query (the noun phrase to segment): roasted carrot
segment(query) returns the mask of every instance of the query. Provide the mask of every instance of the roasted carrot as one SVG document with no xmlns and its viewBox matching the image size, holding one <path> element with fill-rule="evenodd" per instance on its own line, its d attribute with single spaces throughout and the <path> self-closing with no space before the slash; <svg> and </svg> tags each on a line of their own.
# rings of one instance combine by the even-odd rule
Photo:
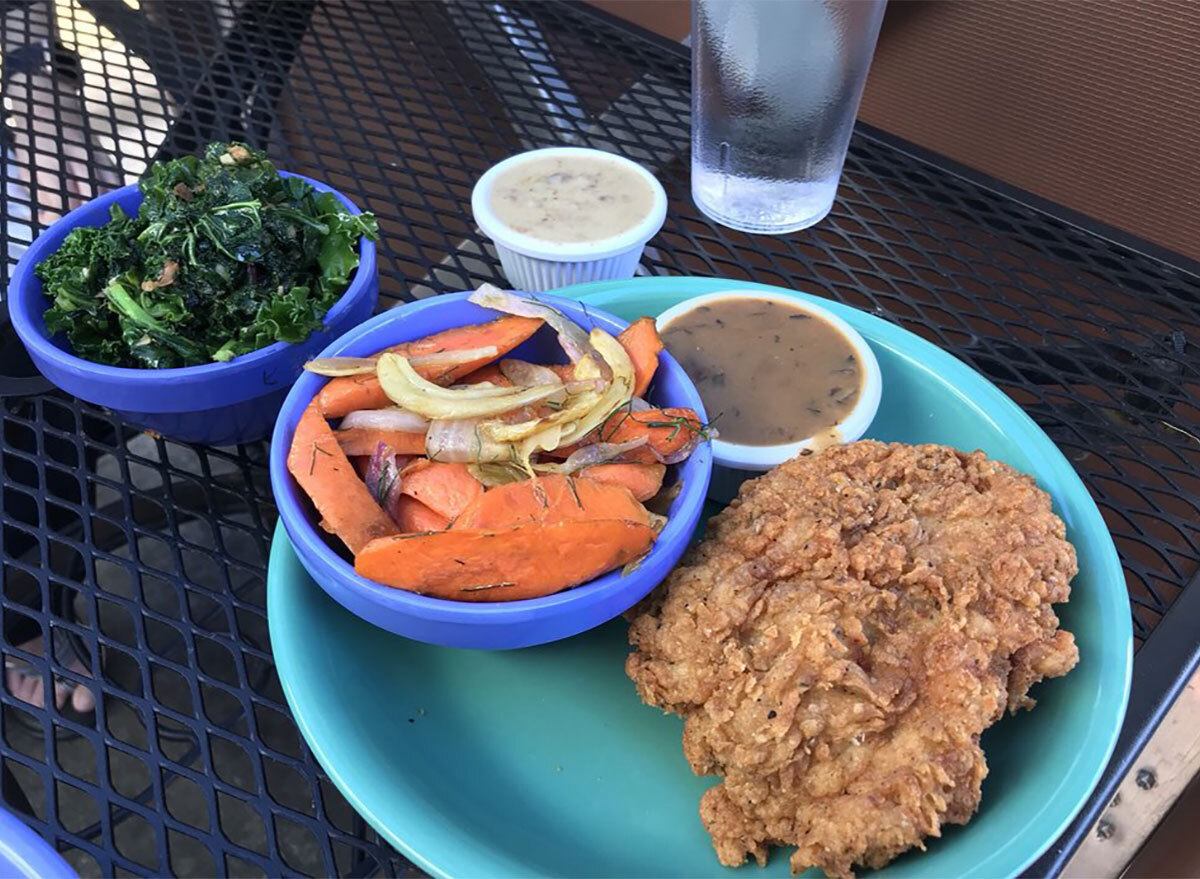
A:
<svg viewBox="0 0 1200 879">
<path fill-rule="evenodd" d="M 496 530 L 522 524 L 545 524 L 574 519 L 621 519 L 648 524 L 649 518 L 646 509 L 622 486 L 555 474 L 495 487 L 474 500 L 457 518 L 452 527 L 456 530 Z"/>
<path fill-rule="evenodd" d="M 321 526 L 339 537 L 352 553 L 357 553 L 373 539 L 398 533 L 397 526 L 378 504 L 355 471 L 314 400 L 306 409 L 297 426 L 288 457 L 288 470 L 312 500 L 322 518 Z"/>
<path fill-rule="evenodd" d="M 447 529 L 451 521 L 409 495 L 401 495 L 396 504 L 394 517 L 401 532 L 406 533 L 419 533 L 441 531 Z"/>
<path fill-rule="evenodd" d="M 506 316 L 487 323 L 454 328 L 417 340 L 395 346 L 385 350 L 408 357 L 414 357 L 448 351 L 460 351 L 493 346 L 498 350 L 496 355 L 447 368 L 418 368 L 417 372 L 430 381 L 448 385 L 506 354 L 533 334 L 542 324 L 541 319 Z M 334 377 L 322 389 L 317 397 L 322 412 L 328 418 L 338 418 L 354 410 L 382 408 L 391 404 L 374 374 Z"/>
<path fill-rule="evenodd" d="M 371 456 L 382 442 L 389 446 L 394 453 L 402 455 L 425 455 L 425 434 L 370 428 L 352 428 L 335 431 L 335 436 L 344 453 L 349 456 Z"/>
<path fill-rule="evenodd" d="M 622 460 L 632 463 L 653 463 L 658 461 L 658 456 L 665 457 L 681 450 L 704 429 L 694 410 L 683 408 L 669 408 L 634 412 L 628 409 L 623 409 L 613 414 L 593 435 L 593 440 L 609 443 L 626 442 L 645 435 L 648 439 L 647 444 L 624 454 Z"/>
<path fill-rule="evenodd" d="M 498 363 L 493 362 L 474 371 L 460 379 L 458 383 L 468 385 L 489 382 L 494 385 L 502 387 L 512 387 L 513 383 L 500 371 Z"/>
<path fill-rule="evenodd" d="M 633 363 L 635 374 L 634 396 L 641 396 L 646 392 L 657 369 L 659 354 L 664 346 L 656 328 L 656 321 L 650 317 L 642 317 L 630 324 L 617 338 Z"/>
<path fill-rule="evenodd" d="M 603 425 L 576 444 L 561 447 L 545 453 L 549 458 L 564 459 L 581 447 L 598 442 L 613 443 L 626 442 L 646 435 L 648 441 L 646 445 L 623 453 L 619 460 L 623 463 L 659 463 L 658 455 L 664 457 L 681 450 L 704 429 L 695 412 L 686 408 L 655 409 L 633 412 L 627 407 L 623 407 L 609 417 Z"/>
<path fill-rule="evenodd" d="M 578 472 L 581 478 L 605 484 L 611 484 L 625 487 L 637 501 L 646 501 L 658 494 L 661 488 L 666 469 L 664 465 L 656 463 L 606 463 L 590 466 Z"/>
<path fill-rule="evenodd" d="M 412 462 L 401 474 L 401 492 L 418 500 L 440 515 L 452 520 L 460 514 L 478 497 L 484 493 L 484 487 L 468 470 L 466 464 L 438 462 L 422 459 Z"/>
<path fill-rule="evenodd" d="M 375 375 L 363 374 L 331 378 L 321 390 L 316 398 L 323 414 L 328 418 L 339 418 L 353 411 L 364 409 L 375 409 L 387 407 L 390 403 Z"/>
<path fill-rule="evenodd" d="M 375 540 L 356 555 L 355 568 L 358 574 L 383 584 L 446 599 L 473 601 L 502 601 L 540 597 L 583 583 L 640 557 L 652 546 L 656 535 L 648 525 L 624 520 L 599 520 L 577 519 L 541 525 L 531 524 L 496 531 L 452 530 L 429 534 L 393 536 Z"/>
</svg>

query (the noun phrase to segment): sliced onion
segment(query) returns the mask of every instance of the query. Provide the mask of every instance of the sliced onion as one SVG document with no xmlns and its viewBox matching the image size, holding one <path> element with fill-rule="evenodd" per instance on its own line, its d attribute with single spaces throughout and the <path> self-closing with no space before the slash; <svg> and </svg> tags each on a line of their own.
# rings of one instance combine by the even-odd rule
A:
<svg viewBox="0 0 1200 879">
<path fill-rule="evenodd" d="M 397 506 L 401 493 L 402 482 L 397 457 L 388 444 L 380 442 L 370 459 L 365 473 L 364 480 L 371 494 L 379 504 L 394 520 L 397 516 Z"/>
<path fill-rule="evenodd" d="M 403 409 L 393 407 L 375 410 L 354 410 L 342 418 L 340 429 L 362 428 L 388 430 L 416 433 L 425 433 L 430 421 L 420 415 Z"/>
<path fill-rule="evenodd" d="M 519 442 L 516 447 L 515 463 L 532 476 L 534 472 L 531 462 L 533 455 L 541 451 L 552 451 L 562 446 L 563 426 L 558 424 L 552 424 L 539 430 Z"/>
<path fill-rule="evenodd" d="M 589 357 L 576 364 L 574 371 L 579 378 L 568 382 L 565 386 L 565 393 L 549 397 L 542 402 L 555 411 L 539 416 L 532 411 L 526 420 L 513 418 L 509 415 L 485 424 L 484 429 L 498 442 L 517 442 L 535 433 L 554 425 L 570 426 L 580 419 L 587 416 L 602 399 L 601 395 L 609 389 L 609 385 L 599 377 L 599 370 L 594 364 L 593 358 Z M 546 370 L 555 376 L 552 370 Z"/>
<path fill-rule="evenodd" d="M 500 353 L 496 346 L 488 346 L 479 348 L 445 351 L 410 357 L 409 361 L 414 368 L 423 368 L 431 370 L 446 369 L 478 361 L 494 358 Z"/>
<path fill-rule="evenodd" d="M 594 328 L 590 337 L 591 343 L 610 370 L 611 381 L 600 396 L 598 404 L 575 423 L 569 432 L 565 432 L 561 438 L 562 444 L 572 444 L 578 442 L 599 426 L 614 412 L 629 402 L 635 382 L 635 374 L 633 364 L 628 354 L 615 337 L 600 328 Z"/>
<path fill-rule="evenodd" d="M 630 441 L 618 443 L 594 443 L 583 447 L 575 451 L 564 461 L 558 464 L 545 464 L 535 465 L 538 470 L 563 474 L 569 474 L 581 469 L 613 460 L 627 452 L 645 445 L 650 437 L 644 435 Z"/>
<path fill-rule="evenodd" d="M 373 374 L 376 369 L 376 360 L 372 358 L 350 357 L 336 357 L 318 358 L 304 363 L 304 369 L 309 372 L 328 377 L 335 377 L 350 376 L 362 374 Z"/>
<path fill-rule="evenodd" d="M 504 359 L 499 362 L 499 371 L 517 387 L 530 387 L 543 386 L 556 383 L 563 385 L 562 379 L 557 373 L 545 366 L 514 359 Z M 562 391 L 546 398 L 543 402 L 553 405 L 560 406 L 566 401 L 568 391 L 565 385 Z"/>
<path fill-rule="evenodd" d="M 517 447 L 516 462 L 528 472 L 532 472 L 531 458 L 539 451 L 551 451 L 580 441 L 630 399 L 634 382 L 634 370 L 632 362 L 618 341 L 605 331 L 597 328 L 591 332 L 591 342 L 609 368 L 612 379 L 601 394 L 581 394 L 580 413 L 563 411 L 532 425 L 535 430 L 520 440 Z M 589 358 L 576 366 L 577 374 L 588 374 L 588 368 L 597 369 Z M 494 430 L 494 437 L 500 440 L 507 431 Z"/>
<path fill-rule="evenodd" d="M 529 479 L 529 475 L 515 465 L 502 463 L 490 463 L 488 464 L 471 464 L 466 468 L 480 483 L 489 488 Z"/>
<path fill-rule="evenodd" d="M 630 411 L 635 412 L 648 411 L 654 408 L 646 401 L 643 398 L 634 396 L 630 401 Z"/>
<path fill-rule="evenodd" d="M 511 395 L 523 389 L 500 386 L 487 382 L 472 384 L 461 384 L 449 387 L 441 386 L 422 377 L 411 367 L 411 363 L 402 356 L 385 352 L 380 357 L 381 368 L 377 365 L 377 372 L 386 393 L 388 380 L 395 381 L 399 378 L 405 378 L 405 384 L 410 384 L 425 397 L 437 400 L 454 400 L 487 399 Z M 403 376 L 395 376 L 396 371 L 402 372 Z"/>
<path fill-rule="evenodd" d="M 515 417 L 520 413 L 509 413 L 485 424 L 483 428 L 491 438 L 499 442 L 517 442 L 554 424 L 568 425 L 587 415 L 597 404 L 601 397 L 596 393 L 589 390 L 568 399 L 564 393 L 563 402 L 557 410 L 546 416 L 538 416 L 536 410 L 527 410 L 524 418 Z"/>
<path fill-rule="evenodd" d="M 512 447 L 492 440 L 479 429 L 480 418 L 468 419 L 435 419 L 430 422 L 425 441 L 426 454 L 429 459 L 442 462 L 479 464 L 511 461 L 513 457 Z"/>
<path fill-rule="evenodd" d="M 421 378 L 404 357 L 386 353 L 381 356 L 378 367 L 378 374 L 381 386 L 387 396 L 399 407 L 416 412 L 430 419 L 452 419 L 475 418 L 497 415 L 543 400 L 561 391 L 561 384 L 529 388 L 476 388 L 454 390 L 441 387 Z"/>
<path fill-rule="evenodd" d="M 572 363 L 595 353 L 584 330 L 556 309 L 533 299 L 520 297 L 485 282 L 472 294 L 469 301 L 487 308 L 505 313 L 523 317 L 540 318 L 558 334 L 559 343 Z M 606 368 L 602 358 L 595 356 L 596 362 L 603 372 Z"/>
<path fill-rule="evenodd" d="M 478 348 L 444 351 L 410 357 L 409 361 L 414 367 L 432 371 L 445 370 L 478 361 L 485 361 L 498 356 L 499 350 L 495 345 Z M 371 357 L 362 357 L 340 356 L 313 359 L 304 365 L 305 370 L 322 376 L 337 377 L 376 373 L 378 355 Z"/>
<path fill-rule="evenodd" d="M 589 392 L 602 393 L 606 391 L 610 384 L 602 378 L 578 380 L 568 382 L 565 386 L 567 392 L 574 395 Z"/>
<path fill-rule="evenodd" d="M 560 376 L 553 370 L 546 366 L 512 358 L 507 358 L 499 360 L 499 371 L 515 385 L 523 387 L 530 387 L 547 384 L 562 383 Z"/>
</svg>

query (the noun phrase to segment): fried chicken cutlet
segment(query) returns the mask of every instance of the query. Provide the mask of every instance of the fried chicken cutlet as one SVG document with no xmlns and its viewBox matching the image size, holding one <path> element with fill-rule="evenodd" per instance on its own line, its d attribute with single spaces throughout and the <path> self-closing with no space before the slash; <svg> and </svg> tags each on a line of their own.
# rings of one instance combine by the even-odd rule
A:
<svg viewBox="0 0 1200 879">
<path fill-rule="evenodd" d="M 1073 637 L 1060 626 L 1051 604 L 1066 601 L 1078 563 L 1048 496 L 1029 478 L 979 452 L 966 454 L 947 447 L 861 441 L 793 460 L 744 486 L 738 499 L 710 521 L 707 536 L 657 590 L 632 612 L 627 670 L 644 701 L 684 717 L 683 751 L 695 773 L 724 776 L 701 800 L 700 812 L 722 864 L 735 867 L 752 855 L 763 865 L 770 845 L 793 845 L 792 871 L 818 866 L 831 876 L 849 877 L 855 864 L 876 869 L 948 824 L 965 824 L 977 808 L 987 767 L 978 739 L 1005 712 L 1034 706 L 1028 690 L 1037 680 L 1066 674 L 1079 658 Z"/>
</svg>

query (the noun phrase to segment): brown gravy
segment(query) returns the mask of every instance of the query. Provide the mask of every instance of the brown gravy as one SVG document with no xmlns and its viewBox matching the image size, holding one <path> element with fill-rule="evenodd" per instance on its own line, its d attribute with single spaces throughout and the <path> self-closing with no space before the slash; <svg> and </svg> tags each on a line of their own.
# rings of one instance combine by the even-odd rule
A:
<svg viewBox="0 0 1200 879">
<path fill-rule="evenodd" d="M 733 297 L 704 304 L 672 320 L 660 333 L 667 348 L 674 355 L 697 386 L 710 420 L 714 420 L 723 440 L 748 445 L 773 445 L 799 441 L 836 428 L 857 404 L 863 382 L 863 369 L 852 345 L 836 327 L 818 317 L 774 300 Z"/>
</svg>

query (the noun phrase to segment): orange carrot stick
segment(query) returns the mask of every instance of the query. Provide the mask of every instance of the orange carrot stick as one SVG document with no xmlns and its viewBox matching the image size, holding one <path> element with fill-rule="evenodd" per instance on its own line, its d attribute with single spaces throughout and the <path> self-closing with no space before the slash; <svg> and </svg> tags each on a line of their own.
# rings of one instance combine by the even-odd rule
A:
<svg viewBox="0 0 1200 879">
<path fill-rule="evenodd" d="M 625 487 L 555 474 L 495 487 L 474 500 L 455 520 L 452 529 L 497 530 L 521 524 L 544 524 L 574 519 L 622 519 L 645 524 L 650 523 L 647 512 Z"/>
<path fill-rule="evenodd" d="M 314 400 L 306 409 L 297 426 L 288 457 L 288 470 L 312 500 L 322 518 L 321 526 L 339 537 L 352 553 L 357 553 L 375 538 L 396 534 L 397 526 L 381 508 L 353 468 Z"/>
<path fill-rule="evenodd" d="M 406 533 L 419 533 L 441 531 L 447 529 L 450 523 L 448 519 L 414 498 L 406 495 L 401 495 L 396 503 L 395 518 L 401 532 Z"/>
<path fill-rule="evenodd" d="M 421 339 L 391 347 L 387 351 L 409 357 L 413 357 L 449 351 L 458 351 L 495 346 L 497 355 L 450 367 L 429 368 L 421 367 L 416 370 L 423 378 L 444 385 L 452 384 L 458 379 L 503 356 L 532 335 L 542 324 L 541 319 L 506 316 L 487 323 L 454 328 Z M 391 404 L 374 374 L 334 377 L 318 393 L 321 411 L 328 418 L 338 418 L 354 410 L 382 408 Z"/>
<path fill-rule="evenodd" d="M 424 459 L 411 463 L 401 474 L 401 492 L 421 502 L 438 514 L 448 519 L 454 519 L 478 497 L 484 493 L 484 487 L 468 470 L 466 464 L 438 462 Z"/>
<path fill-rule="evenodd" d="M 596 442 L 615 443 L 629 441 L 646 435 L 648 441 L 646 445 L 623 453 L 618 460 L 624 463 L 659 463 L 654 451 L 665 457 L 683 448 L 703 427 L 695 411 L 685 408 L 656 409 L 633 412 L 626 406 L 610 416 L 605 423 L 578 443 L 545 453 L 549 458 L 564 459 L 579 448 Z"/>
<path fill-rule="evenodd" d="M 616 412 L 592 436 L 593 441 L 609 443 L 623 443 L 645 435 L 648 439 L 647 444 L 622 455 L 624 461 L 632 463 L 656 463 L 655 451 L 661 456 L 666 457 L 686 446 L 704 428 L 695 412 L 686 408 L 669 408 L 634 412 L 626 409 Z"/>
<path fill-rule="evenodd" d="M 583 479 L 625 487 L 637 501 L 646 501 L 658 494 L 661 489 L 666 469 L 665 465 L 654 463 L 606 463 L 591 466 L 579 471 L 578 476 Z"/>
<path fill-rule="evenodd" d="M 642 317 L 630 324 L 617 338 L 633 362 L 635 374 L 634 396 L 641 396 L 647 391 L 658 365 L 658 357 L 664 346 L 656 328 L 655 320 L 650 317 Z"/>
<path fill-rule="evenodd" d="M 353 411 L 364 409 L 378 409 L 391 405 L 376 376 L 371 374 L 364 374 L 331 378 L 321 390 L 316 398 L 323 414 L 328 418 L 339 418 Z"/>
<path fill-rule="evenodd" d="M 375 452 L 379 444 L 383 443 L 390 447 L 393 453 L 404 455 L 425 455 L 425 434 L 373 428 L 352 428 L 335 431 L 335 436 L 344 453 L 349 456 L 370 456 Z"/>
<path fill-rule="evenodd" d="M 445 599 L 469 601 L 504 601 L 541 597 L 585 582 L 626 564 L 644 554 L 654 543 L 655 533 L 649 526 L 625 520 L 585 520 L 577 519 L 542 525 L 524 525 L 497 531 L 453 530 L 430 534 L 392 536 L 374 541 L 356 555 L 355 568 L 360 575 L 384 584 Z"/>
</svg>

